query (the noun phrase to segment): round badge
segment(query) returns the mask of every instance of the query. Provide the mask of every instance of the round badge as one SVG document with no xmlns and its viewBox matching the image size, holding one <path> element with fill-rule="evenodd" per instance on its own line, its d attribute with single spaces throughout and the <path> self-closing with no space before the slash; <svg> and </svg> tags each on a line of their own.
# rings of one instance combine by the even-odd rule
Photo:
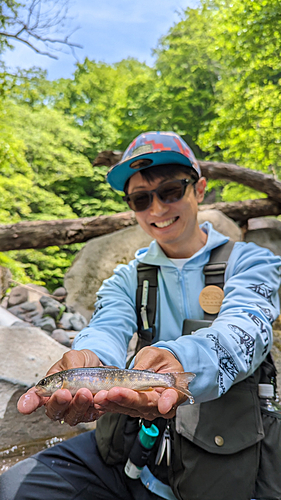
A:
<svg viewBox="0 0 281 500">
<path fill-rule="evenodd" d="M 219 312 L 224 296 L 224 292 L 220 287 L 213 285 L 209 285 L 202 290 L 199 296 L 199 303 L 201 307 L 206 313 L 211 314 L 216 314 Z"/>
</svg>

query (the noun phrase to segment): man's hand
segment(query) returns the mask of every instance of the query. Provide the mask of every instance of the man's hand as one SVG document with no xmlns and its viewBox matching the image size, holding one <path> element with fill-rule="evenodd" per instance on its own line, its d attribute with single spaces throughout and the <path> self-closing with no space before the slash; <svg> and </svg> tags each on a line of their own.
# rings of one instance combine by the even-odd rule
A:
<svg viewBox="0 0 281 500">
<path fill-rule="evenodd" d="M 170 389 L 157 388 L 153 390 L 139 392 L 118 387 L 114 387 L 108 391 L 99 391 L 94 397 L 94 403 L 96 408 L 103 412 L 125 413 L 133 417 L 138 417 L 152 420 L 160 416 L 167 418 L 171 418 L 175 415 L 177 406 L 186 400 L 185 396 L 174 389 Z M 151 370 L 157 372 L 182 372 L 184 371 L 182 366 L 171 352 L 167 350 L 154 347 L 144 347 L 136 356 L 134 368 L 141 370 Z"/>
<path fill-rule="evenodd" d="M 65 389 L 58 389 L 50 398 L 46 397 L 40 397 L 36 392 L 34 386 L 18 400 L 18 410 L 24 414 L 30 414 L 43 405 L 46 406 L 46 415 L 53 420 L 65 421 L 72 426 L 80 422 L 89 422 L 97 419 L 102 413 L 94 407 L 93 396 L 91 392 L 87 389 L 79 389 L 74 398 L 69 391 Z M 91 351 L 86 349 L 79 351 L 71 350 L 65 353 L 62 358 L 51 367 L 47 374 L 48 375 L 64 370 L 81 367 L 96 367 L 103 366 L 98 357 Z"/>
</svg>

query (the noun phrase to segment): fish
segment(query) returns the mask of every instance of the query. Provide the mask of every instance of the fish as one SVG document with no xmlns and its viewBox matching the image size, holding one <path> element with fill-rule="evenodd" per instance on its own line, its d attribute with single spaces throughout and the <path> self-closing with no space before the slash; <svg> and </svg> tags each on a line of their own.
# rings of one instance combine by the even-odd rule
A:
<svg viewBox="0 0 281 500">
<path fill-rule="evenodd" d="M 35 387 L 36 392 L 39 396 L 48 397 L 52 395 L 57 389 L 68 389 L 73 397 L 80 388 L 86 388 L 90 390 L 93 395 L 102 390 L 109 390 L 114 387 L 122 387 L 131 389 L 137 391 L 143 391 L 150 390 L 155 387 L 173 388 L 190 398 L 190 402 L 194 402 L 192 395 L 188 388 L 189 383 L 194 379 L 195 374 L 190 372 L 180 372 L 158 373 L 148 370 L 120 369 L 113 367 L 85 367 L 83 368 L 75 368 L 62 371 L 47 376 L 39 381 Z"/>
</svg>

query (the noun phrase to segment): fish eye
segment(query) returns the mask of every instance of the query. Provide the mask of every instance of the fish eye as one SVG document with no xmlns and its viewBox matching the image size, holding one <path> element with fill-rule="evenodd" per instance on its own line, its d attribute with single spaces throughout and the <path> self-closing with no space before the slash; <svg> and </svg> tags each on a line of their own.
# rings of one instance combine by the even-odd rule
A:
<svg viewBox="0 0 281 500">
<path fill-rule="evenodd" d="M 47 378 L 45 378 L 41 380 L 40 384 L 44 386 L 45 385 L 47 384 Z"/>
</svg>

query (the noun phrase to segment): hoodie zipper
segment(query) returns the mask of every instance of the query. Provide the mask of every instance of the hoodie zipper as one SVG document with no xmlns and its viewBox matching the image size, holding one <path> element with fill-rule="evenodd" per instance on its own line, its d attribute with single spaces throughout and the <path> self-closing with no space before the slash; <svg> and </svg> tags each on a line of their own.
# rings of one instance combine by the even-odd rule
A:
<svg viewBox="0 0 281 500">
<path fill-rule="evenodd" d="M 186 319 L 188 319 L 189 315 L 188 316 L 187 303 L 187 299 L 186 290 L 184 285 L 184 281 L 182 273 L 182 271 L 178 271 L 179 275 L 179 280 L 181 288 L 184 305 L 185 320 Z"/>
</svg>

